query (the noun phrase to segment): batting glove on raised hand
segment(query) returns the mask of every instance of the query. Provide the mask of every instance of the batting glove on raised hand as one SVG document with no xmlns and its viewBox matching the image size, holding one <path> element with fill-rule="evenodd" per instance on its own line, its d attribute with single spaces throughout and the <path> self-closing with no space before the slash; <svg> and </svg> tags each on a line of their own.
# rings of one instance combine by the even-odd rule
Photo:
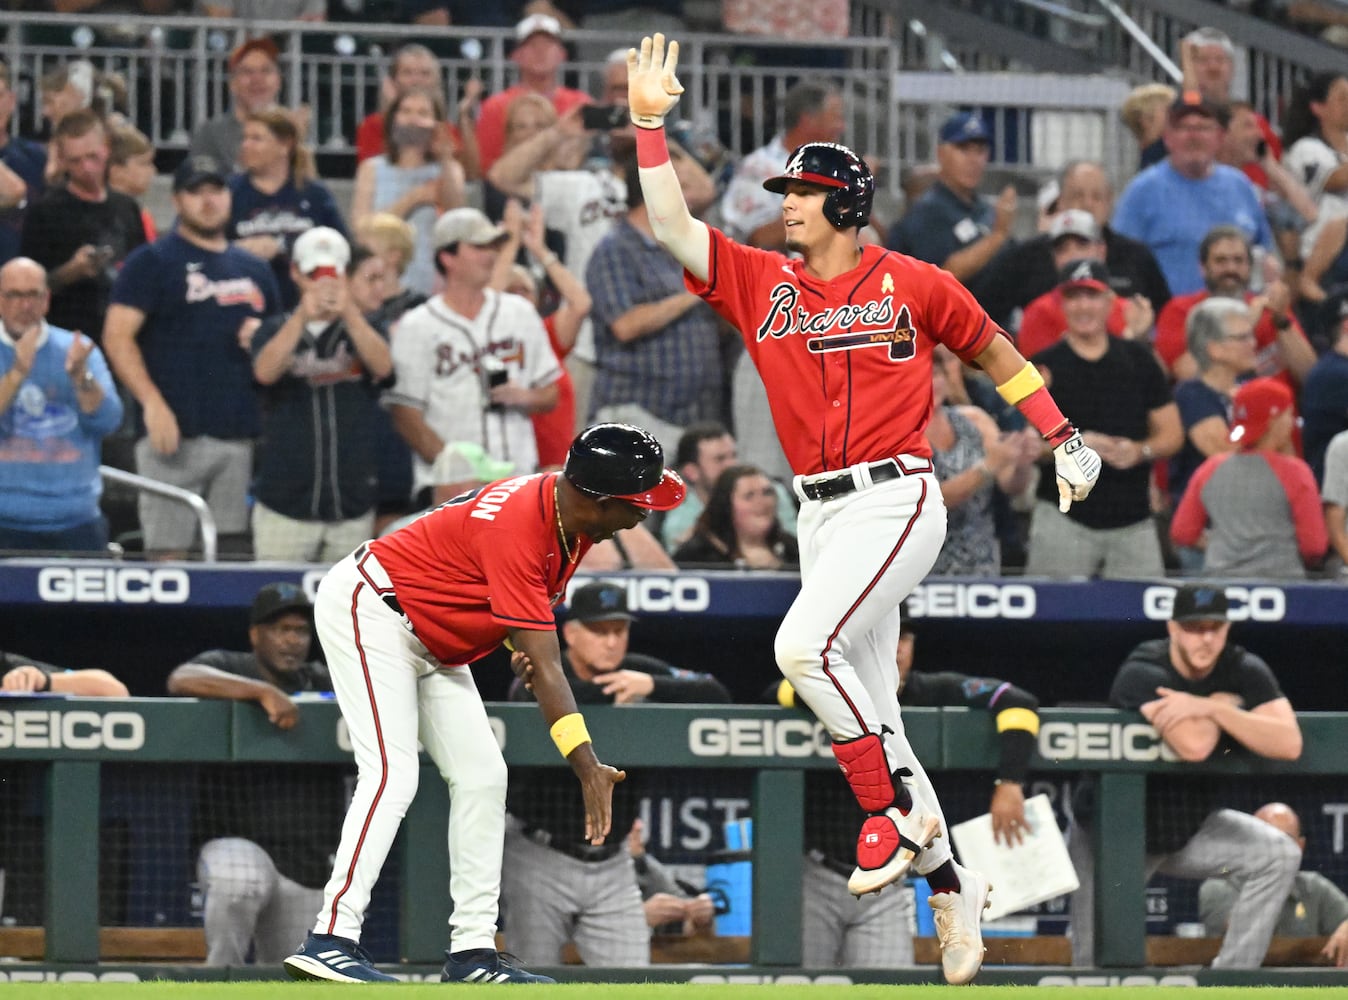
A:
<svg viewBox="0 0 1348 1000">
<path fill-rule="evenodd" d="M 632 122 L 640 128 L 653 129 L 661 127 L 665 115 L 674 108 L 684 90 L 676 76 L 679 48 L 678 42 L 671 40 L 666 51 L 664 34 L 657 33 L 642 39 L 640 51 L 629 49 L 627 57 L 629 110 Z"/>
<path fill-rule="evenodd" d="M 1073 501 L 1085 500 L 1097 482 L 1101 469 L 1101 459 L 1095 451 L 1086 445 L 1079 431 L 1073 431 L 1070 437 L 1055 447 L 1053 451 L 1059 496 L 1059 508 L 1062 513 L 1068 512 Z"/>
</svg>

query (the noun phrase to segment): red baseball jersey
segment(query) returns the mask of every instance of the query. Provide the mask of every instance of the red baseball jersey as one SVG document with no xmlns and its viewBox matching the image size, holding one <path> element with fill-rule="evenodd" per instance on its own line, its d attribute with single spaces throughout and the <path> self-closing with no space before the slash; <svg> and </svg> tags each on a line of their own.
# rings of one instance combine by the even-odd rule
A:
<svg viewBox="0 0 1348 1000">
<path fill-rule="evenodd" d="M 933 265 L 872 245 L 864 246 L 858 267 L 828 282 L 806 274 L 803 263 L 778 253 L 740 245 L 713 228 L 706 284 L 685 271 L 685 284 L 738 329 L 765 384 L 777 434 L 794 472 L 812 474 L 905 454 L 929 458 L 932 451 L 924 433 L 932 411 L 931 374 L 933 344 L 944 343 L 966 362 L 979 355 L 1001 331 L 957 279 Z"/>
<path fill-rule="evenodd" d="M 396 597 L 419 639 L 436 658 L 448 666 L 471 663 L 501 644 L 510 628 L 555 629 L 553 607 L 563 599 L 567 583 L 592 542 L 582 535 L 570 561 L 562 551 L 555 508 L 555 472 L 502 480 L 450 500 L 392 534 L 370 542 L 370 548 L 392 581 Z"/>
<path fill-rule="evenodd" d="M 1187 319 L 1193 309 L 1212 294 L 1205 289 L 1193 293 L 1172 297 L 1161 311 L 1157 319 L 1154 345 L 1157 352 L 1168 368 L 1173 368 L 1174 364 L 1187 351 Z M 1263 310 L 1257 318 L 1253 331 L 1256 339 L 1257 374 L 1264 376 L 1279 376 L 1291 389 L 1296 397 L 1299 387 L 1283 364 L 1277 343 L 1278 334 L 1268 310 Z M 1247 303 L 1256 296 L 1247 290 L 1242 296 Z M 1292 321 L 1297 332 L 1305 336 L 1294 316 Z"/>
</svg>

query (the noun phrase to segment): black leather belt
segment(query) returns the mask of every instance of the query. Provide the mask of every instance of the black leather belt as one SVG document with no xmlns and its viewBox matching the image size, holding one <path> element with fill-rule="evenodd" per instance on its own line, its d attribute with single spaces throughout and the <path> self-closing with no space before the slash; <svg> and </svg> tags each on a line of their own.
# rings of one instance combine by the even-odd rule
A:
<svg viewBox="0 0 1348 1000">
<path fill-rule="evenodd" d="M 525 826 L 522 834 L 541 846 L 547 847 L 584 862 L 599 862 L 606 861 L 616 856 L 622 849 L 622 842 L 592 845 L 581 842 L 575 842 L 556 836 L 550 831 L 539 827 Z"/>
<path fill-rule="evenodd" d="M 824 853 L 816 849 L 810 849 L 807 856 L 814 862 L 839 875 L 850 878 L 854 870 L 854 866 Z"/>
<path fill-rule="evenodd" d="M 854 492 L 857 488 L 852 471 L 844 470 L 833 475 L 811 481 L 801 481 L 800 490 L 809 500 L 822 501 L 834 499 Z M 868 466 L 872 483 L 880 483 L 901 477 L 905 472 L 893 458 L 872 463 Z"/>
</svg>

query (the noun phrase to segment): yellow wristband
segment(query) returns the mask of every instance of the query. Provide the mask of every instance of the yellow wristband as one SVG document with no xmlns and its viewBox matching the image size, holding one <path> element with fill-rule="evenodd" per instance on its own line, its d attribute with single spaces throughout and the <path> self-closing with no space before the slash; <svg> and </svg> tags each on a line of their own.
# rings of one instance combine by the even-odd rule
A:
<svg viewBox="0 0 1348 1000">
<path fill-rule="evenodd" d="M 581 744 L 592 742 L 583 717 L 580 713 L 572 713 L 562 717 L 551 725 L 550 734 L 560 753 L 565 758 Z"/>
<path fill-rule="evenodd" d="M 1026 362 L 1025 366 L 1005 383 L 997 386 L 997 390 L 1004 400 L 1011 405 L 1015 405 L 1045 385 L 1042 376 L 1032 363 Z"/>
<path fill-rule="evenodd" d="M 1037 713 L 1027 708 L 1016 707 L 1006 709 L 998 713 L 995 720 L 998 733 L 1010 730 L 1021 730 L 1026 731 L 1032 735 L 1037 735 L 1039 731 L 1040 721 Z"/>
</svg>

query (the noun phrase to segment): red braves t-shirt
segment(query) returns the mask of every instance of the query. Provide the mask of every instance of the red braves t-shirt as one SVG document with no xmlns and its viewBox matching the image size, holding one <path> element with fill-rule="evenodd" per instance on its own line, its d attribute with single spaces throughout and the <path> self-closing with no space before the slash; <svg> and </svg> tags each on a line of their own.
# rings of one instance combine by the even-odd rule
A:
<svg viewBox="0 0 1348 1000">
<path fill-rule="evenodd" d="M 469 663 L 492 651 L 506 638 L 508 628 L 548 630 L 556 627 L 552 609 L 563 597 L 567 583 L 592 542 L 582 535 L 569 561 L 563 552 L 558 533 L 555 500 L 556 474 L 538 474 L 499 481 L 446 502 L 395 533 L 372 541 L 369 547 L 392 581 L 398 601 L 419 638 L 434 656 L 447 666 Z"/>
<path fill-rule="evenodd" d="M 864 246 L 858 267 L 828 282 L 807 275 L 802 261 L 736 243 L 712 228 L 708 283 L 685 271 L 685 283 L 739 330 L 765 384 L 776 430 L 791 467 L 799 474 L 812 474 L 905 454 L 930 458 L 931 449 L 924 433 L 932 411 L 931 377 L 933 344 L 942 342 L 967 362 L 983 351 L 1000 331 L 966 289 L 947 272 L 925 262 L 873 245 Z"/>
<path fill-rule="evenodd" d="M 1171 298 L 1159 315 L 1156 325 L 1155 349 L 1168 368 L 1173 370 L 1174 363 L 1187 351 L 1187 318 L 1192 309 L 1211 295 L 1205 289 L 1196 292 Z M 1295 398 L 1300 388 L 1283 364 L 1277 344 L 1278 334 L 1268 310 L 1264 310 L 1256 320 L 1253 331 L 1256 339 L 1257 375 L 1280 377 L 1292 390 Z M 1300 324 L 1292 317 L 1293 327 L 1304 337 Z M 1248 291 L 1243 294 L 1247 303 L 1256 296 Z"/>
</svg>

